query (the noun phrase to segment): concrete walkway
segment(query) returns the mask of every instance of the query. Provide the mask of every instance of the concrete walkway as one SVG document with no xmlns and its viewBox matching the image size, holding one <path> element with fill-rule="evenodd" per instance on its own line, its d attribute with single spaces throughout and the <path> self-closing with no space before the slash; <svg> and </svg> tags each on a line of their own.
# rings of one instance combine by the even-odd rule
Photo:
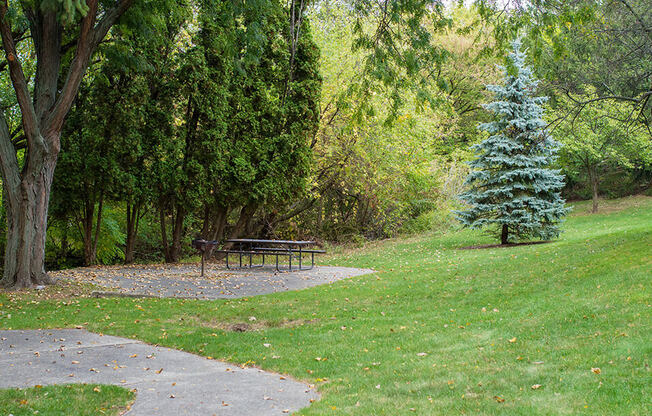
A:
<svg viewBox="0 0 652 416">
<path fill-rule="evenodd" d="M 253 368 L 241 368 L 227 363 L 203 358 L 186 352 L 153 346 L 134 340 L 92 333 L 74 329 L 56 330 L 0 330 L 0 388 L 25 387 L 54 384 L 83 383 L 113 384 L 136 390 L 136 401 L 127 415 L 229 415 L 256 416 L 288 414 L 307 406 L 319 396 L 307 385 L 276 374 Z"/>
<path fill-rule="evenodd" d="M 355 276 L 374 272 L 374 270 L 342 267 L 318 266 L 311 270 L 284 272 L 279 272 L 272 266 L 262 268 L 229 270 L 219 265 L 208 263 L 204 278 L 199 277 L 199 264 L 173 264 L 171 265 L 150 265 L 100 266 L 63 270 L 51 273 L 53 277 L 67 278 L 94 284 L 122 294 L 203 299 L 236 298 L 302 289 L 330 283 Z"/>
</svg>

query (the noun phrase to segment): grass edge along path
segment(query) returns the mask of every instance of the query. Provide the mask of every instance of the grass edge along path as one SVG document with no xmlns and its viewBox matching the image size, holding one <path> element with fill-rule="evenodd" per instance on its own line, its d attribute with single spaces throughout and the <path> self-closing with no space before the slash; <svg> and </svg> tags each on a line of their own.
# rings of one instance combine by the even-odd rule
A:
<svg viewBox="0 0 652 416">
<path fill-rule="evenodd" d="M 0 415 L 24 416 L 37 414 L 42 416 L 63 415 L 90 416 L 102 415 L 115 416 L 120 415 L 127 411 L 135 399 L 135 394 L 130 390 L 118 386 L 93 384 L 63 384 L 52 386 L 38 386 L 20 389 L 16 388 L 0 389 Z"/>
<path fill-rule="evenodd" d="M 641 197 L 615 202 L 625 209 L 612 210 L 604 203 L 606 214 L 584 215 L 585 204 L 579 204 L 567 221 L 561 238 L 549 244 L 478 250 L 458 250 L 464 246 L 491 243 L 490 238 L 468 231 L 373 243 L 363 249 L 345 250 L 328 261 L 336 265 L 374 268 L 380 272 L 302 291 L 226 301 L 205 301 L 142 299 L 75 299 L 42 301 L 30 296 L 0 295 L 0 327 L 8 329 L 67 327 L 82 326 L 91 331 L 134 338 L 211 357 L 280 372 L 316 385 L 323 398 L 298 414 L 307 415 L 352 414 L 359 415 L 439 414 L 510 415 L 646 415 L 651 407 L 650 346 L 652 245 L 652 198 Z M 256 323 L 255 330 L 228 330 L 240 323 Z"/>
</svg>

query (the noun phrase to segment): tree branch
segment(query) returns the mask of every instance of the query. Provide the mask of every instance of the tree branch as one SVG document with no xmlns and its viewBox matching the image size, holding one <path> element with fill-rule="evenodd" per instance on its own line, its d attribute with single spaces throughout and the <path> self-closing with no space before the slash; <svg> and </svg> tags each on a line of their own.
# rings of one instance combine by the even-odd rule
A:
<svg viewBox="0 0 652 416">
<path fill-rule="evenodd" d="M 0 4 L 0 34 L 2 38 L 2 42 L 9 68 L 10 76 L 21 111 L 23 128 L 27 139 L 28 147 L 34 151 L 43 152 L 47 152 L 47 148 L 38 128 L 38 122 L 25 77 L 22 67 L 17 55 L 13 35 L 7 18 L 8 6 L 7 0 Z"/>
<path fill-rule="evenodd" d="M 48 132 L 60 131 L 65 117 L 73 102 L 87 67 L 92 54 L 111 28 L 128 8 L 132 5 L 134 0 L 118 0 L 115 6 L 106 12 L 100 21 L 96 23 L 98 4 L 98 0 L 88 0 L 89 11 L 82 21 L 77 43 L 75 55 L 72 61 L 63 87 L 47 123 Z"/>
</svg>

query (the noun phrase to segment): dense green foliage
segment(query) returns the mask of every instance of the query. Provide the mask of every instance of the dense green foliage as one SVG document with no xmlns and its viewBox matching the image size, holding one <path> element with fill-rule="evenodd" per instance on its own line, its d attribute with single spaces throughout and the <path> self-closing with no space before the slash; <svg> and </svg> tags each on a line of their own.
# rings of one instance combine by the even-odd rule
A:
<svg viewBox="0 0 652 416">
<path fill-rule="evenodd" d="M 111 30 L 94 55 L 64 127 L 53 187 L 47 251 L 48 266 L 56 268 L 82 264 L 160 260 L 177 261 L 190 253 L 189 238 L 222 239 L 239 236 L 307 238 L 337 242 L 355 242 L 456 226 L 451 211 L 468 209 L 454 197 L 468 189 L 463 181 L 475 146 L 487 138 L 475 126 L 493 119 L 483 105 L 492 99 L 484 85 L 500 83 L 499 64 L 509 43 L 520 32 L 529 51 L 527 63 L 542 80 L 535 93 L 552 97 L 545 109 L 552 137 L 563 144 L 556 167 L 568 178 L 562 193 L 568 198 L 610 197 L 648 191 L 652 178 L 649 126 L 649 41 L 650 13 L 640 2 L 597 2 L 592 0 L 515 2 L 477 1 L 463 5 L 413 0 L 383 4 L 363 0 L 298 2 L 252 1 L 156 1 L 136 3 Z M 20 112 L 6 70 L 0 76 L 0 91 L 6 120 L 22 165 L 24 143 Z M 66 22 L 63 40 L 67 48 L 63 66 L 70 65 L 78 22 L 85 12 L 80 3 L 52 1 L 43 5 L 57 10 Z M 32 89 L 36 70 L 24 16 L 11 16 L 18 37 L 17 50 Z"/>
<path fill-rule="evenodd" d="M 628 178 L 625 172 L 644 172 L 652 163 L 652 142 L 647 132 L 639 123 L 623 123 L 619 120 L 626 119 L 631 111 L 631 106 L 621 102 L 615 102 L 606 106 L 596 101 L 589 104 L 582 110 L 583 116 L 575 120 L 566 118 L 559 123 L 557 130 L 563 144 L 560 163 L 575 181 L 582 181 L 590 187 L 592 195 L 594 212 L 598 211 L 598 196 L 601 183 L 613 168 L 620 170 L 619 178 L 622 186 L 627 184 Z M 564 113 L 572 103 L 562 97 L 558 101 L 558 113 Z"/>
<path fill-rule="evenodd" d="M 647 364 L 650 354 L 650 274 L 652 259 L 648 254 L 652 238 L 652 197 L 639 197 L 605 202 L 605 214 L 589 215 L 590 203 L 575 204 L 559 240 L 547 244 L 480 250 L 459 250 L 464 246 L 493 241 L 473 230 L 372 243 L 363 249 L 341 251 L 328 261 L 337 265 L 374 268 L 379 272 L 305 290 L 241 299 L 209 301 L 173 299 L 70 298 L 46 300 L 48 293 L 0 294 L 4 313 L 0 313 L 0 328 L 54 328 L 84 325 L 92 331 L 138 339 L 155 344 L 284 373 L 315 385 L 323 397 L 298 414 L 309 415 L 428 415 L 459 414 L 490 415 L 646 415 L 651 389 Z M 222 325 L 249 323 L 254 315 L 261 330 L 242 332 L 222 331 Z M 283 322 L 304 323 L 287 327 Z"/>
<path fill-rule="evenodd" d="M 546 133 L 542 106 L 548 97 L 534 97 L 533 92 L 537 85 L 531 71 L 525 64 L 525 54 L 521 49 L 521 41 L 515 41 L 513 45 L 514 50 L 509 56 L 511 70 L 505 70 L 504 85 L 490 85 L 486 88 L 495 93 L 495 100 L 484 107 L 496 114 L 498 120 L 480 125 L 481 129 L 489 133 L 490 137 L 473 147 L 479 155 L 469 164 L 472 170 L 465 182 L 471 187 L 459 197 L 470 206 L 468 210 L 455 212 L 458 218 L 465 226 L 473 228 L 488 228 L 494 235 L 499 235 L 503 244 L 533 237 L 547 240 L 558 236 L 560 231 L 558 225 L 567 211 L 560 193 L 564 185 L 562 176 L 556 171 L 548 168 L 553 161 L 559 145 Z"/>
</svg>

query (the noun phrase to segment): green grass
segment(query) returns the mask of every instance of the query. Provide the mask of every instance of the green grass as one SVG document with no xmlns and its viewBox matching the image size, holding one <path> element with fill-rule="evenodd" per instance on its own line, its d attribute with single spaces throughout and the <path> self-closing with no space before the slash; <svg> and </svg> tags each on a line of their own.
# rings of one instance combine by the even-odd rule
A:
<svg viewBox="0 0 652 416">
<path fill-rule="evenodd" d="M 37 414 L 43 416 L 66 415 L 85 416 L 108 415 L 119 415 L 123 413 L 134 399 L 134 393 L 129 390 L 116 386 L 77 384 L 62 385 L 41 387 L 40 386 L 24 389 L 0 389 L 0 415 L 12 415 L 17 416 Z"/>
<path fill-rule="evenodd" d="M 129 337 L 222 359 L 286 373 L 315 385 L 323 398 L 300 413 L 306 415 L 350 414 L 361 415 L 453 415 L 644 415 L 652 413 L 650 371 L 652 300 L 650 288 L 652 273 L 652 198 L 640 197 L 601 204 L 607 214 L 585 215 L 587 203 L 578 204 L 564 226 L 562 238 L 549 244 L 478 250 L 458 250 L 463 246 L 492 243 L 488 238 L 469 231 L 374 243 L 362 249 L 346 250 L 328 260 L 331 264 L 375 268 L 378 273 L 306 290 L 237 300 L 205 301 L 142 299 L 109 299 L 37 300 L 31 295 L 0 295 L 0 328 L 72 327 L 80 324 L 92 331 Z M 252 315 L 262 330 L 238 333 L 221 330 L 229 323 L 248 322 Z"/>
</svg>

